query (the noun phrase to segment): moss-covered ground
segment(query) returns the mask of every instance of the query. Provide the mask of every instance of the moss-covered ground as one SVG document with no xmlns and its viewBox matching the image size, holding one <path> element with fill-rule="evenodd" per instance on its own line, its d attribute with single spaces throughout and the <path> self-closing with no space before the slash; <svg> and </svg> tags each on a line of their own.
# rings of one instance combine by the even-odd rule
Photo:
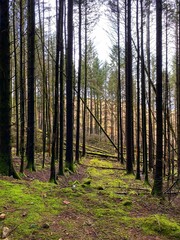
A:
<svg viewBox="0 0 180 240">
<path fill-rule="evenodd" d="M 58 178 L 58 185 L 52 184 L 31 178 L 22 180 L 15 180 L 11 178 L 0 177 L 0 214 L 5 214 L 5 219 L 0 220 L 0 231 L 2 232 L 3 227 L 8 227 L 11 231 L 8 237 L 9 240 L 61 240 L 89 240 L 93 239 L 110 240 L 156 239 L 169 240 L 180 239 L 180 211 L 177 205 L 169 202 L 158 199 L 151 196 L 151 187 L 138 180 L 132 175 L 126 175 L 125 171 L 121 170 L 122 166 L 118 163 L 109 159 L 103 160 L 94 158 L 92 159 L 84 159 L 73 175 L 69 174 Z"/>
</svg>

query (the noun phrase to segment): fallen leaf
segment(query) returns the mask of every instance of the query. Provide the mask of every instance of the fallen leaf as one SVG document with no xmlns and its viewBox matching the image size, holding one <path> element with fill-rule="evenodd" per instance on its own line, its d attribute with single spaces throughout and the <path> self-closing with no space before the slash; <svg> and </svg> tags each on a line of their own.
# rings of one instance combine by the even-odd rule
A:
<svg viewBox="0 0 180 240">
<path fill-rule="evenodd" d="M 65 200 L 62 202 L 67 205 L 71 203 L 70 202 Z"/>
</svg>

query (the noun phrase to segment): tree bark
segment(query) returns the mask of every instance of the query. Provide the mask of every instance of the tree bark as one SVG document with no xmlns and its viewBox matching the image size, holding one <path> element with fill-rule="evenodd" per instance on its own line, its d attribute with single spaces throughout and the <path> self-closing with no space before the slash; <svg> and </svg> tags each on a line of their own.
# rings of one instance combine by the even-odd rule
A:
<svg viewBox="0 0 180 240">
<path fill-rule="evenodd" d="M 11 109 L 10 78 L 10 59 L 9 36 L 9 0 L 2 0 L 0 3 L 0 67 L 0 119 L 1 117 L 0 124 L 0 174 L 4 175 L 9 176 L 13 175 L 14 177 L 18 177 L 14 169 L 12 164 L 11 147 Z"/>
<path fill-rule="evenodd" d="M 35 113 L 34 108 L 35 94 L 34 90 L 35 80 L 35 76 L 34 72 L 35 66 L 35 4 L 34 0 L 28 0 L 28 31 L 27 29 L 28 35 L 28 74 L 28 113 L 27 134 L 27 153 L 26 151 L 27 159 L 27 168 L 33 171 L 35 171 L 34 152 L 34 133 L 35 129 L 34 125 Z"/>
<path fill-rule="evenodd" d="M 74 171 L 73 160 L 73 90 L 73 67 L 72 63 L 73 57 L 72 59 L 73 53 L 73 1 L 69 0 L 68 1 L 68 32 L 67 51 L 67 67 L 66 72 L 67 70 L 66 83 L 66 97 L 67 95 L 66 104 L 66 110 L 67 108 L 66 117 L 66 125 L 67 123 L 66 130 L 66 143 L 67 141 L 66 150 L 66 166 L 69 170 Z"/>
<path fill-rule="evenodd" d="M 76 128 L 76 160 L 79 164 L 79 150 L 80 132 L 80 101 L 81 83 L 81 66 L 82 58 L 81 60 L 82 54 L 82 42 L 81 38 L 82 30 L 82 17 L 81 4 L 81 0 L 79 0 L 79 54 L 78 71 L 78 81 L 77 98 L 77 105 Z"/>
<path fill-rule="evenodd" d="M 156 72 L 156 105 L 157 123 L 156 132 L 157 136 L 156 155 L 156 166 L 154 183 L 152 191 L 152 194 L 156 196 L 162 196 L 163 194 L 162 188 L 163 186 L 162 164 L 162 157 L 163 153 L 162 146 L 162 132 L 163 134 L 162 121 L 162 1 L 160 0 L 156 0 L 156 65 L 157 63 Z"/>
<path fill-rule="evenodd" d="M 126 164 L 127 172 L 128 174 L 133 173 L 134 152 L 133 133 L 133 96 L 132 89 L 133 85 L 132 78 L 132 52 L 131 33 L 131 0 L 126 0 L 126 8 L 127 12 L 126 17 L 126 26 L 125 30 L 126 30 L 125 36 L 126 46 L 126 73 L 126 148 L 127 166 Z"/>
</svg>

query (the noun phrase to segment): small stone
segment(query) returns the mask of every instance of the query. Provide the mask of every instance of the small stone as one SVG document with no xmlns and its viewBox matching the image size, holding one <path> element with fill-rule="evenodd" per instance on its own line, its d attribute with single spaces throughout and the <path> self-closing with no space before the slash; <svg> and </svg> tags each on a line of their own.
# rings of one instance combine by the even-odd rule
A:
<svg viewBox="0 0 180 240">
<path fill-rule="evenodd" d="M 7 216 L 3 213 L 1 214 L 0 215 L 0 220 L 4 220 L 6 217 Z"/>
<path fill-rule="evenodd" d="M 42 226 L 42 228 L 47 229 L 51 226 L 47 223 L 44 223 Z"/>
<path fill-rule="evenodd" d="M 11 230 L 7 227 L 3 227 L 2 232 L 2 239 L 4 239 L 9 235 L 10 231 Z"/>
</svg>

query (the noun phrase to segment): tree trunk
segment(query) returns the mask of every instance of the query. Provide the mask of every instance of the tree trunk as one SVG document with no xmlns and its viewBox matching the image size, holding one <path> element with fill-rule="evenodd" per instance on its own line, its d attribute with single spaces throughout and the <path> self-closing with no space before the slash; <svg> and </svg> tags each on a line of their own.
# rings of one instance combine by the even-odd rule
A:
<svg viewBox="0 0 180 240">
<path fill-rule="evenodd" d="M 84 65 L 85 71 L 85 77 L 84 75 L 85 79 L 84 92 L 84 101 L 83 122 L 83 147 L 82 156 L 85 156 L 86 152 L 86 114 L 87 98 L 87 1 L 85 1 L 85 67 Z"/>
<path fill-rule="evenodd" d="M 61 175 L 65 174 L 64 173 L 64 168 L 63 164 L 64 156 L 64 51 L 63 32 L 63 22 L 64 12 L 65 2 L 66 1 L 62 0 L 60 2 L 60 140 L 59 159 L 59 170 L 58 174 Z"/>
<path fill-rule="evenodd" d="M 20 74 L 20 151 L 21 159 L 20 172 L 23 173 L 24 169 L 24 163 L 25 145 L 25 105 L 25 68 L 24 49 L 24 36 L 23 38 L 24 33 L 24 29 L 23 16 L 24 16 L 23 11 L 23 0 L 20 0 L 20 72 L 19 70 Z"/>
<path fill-rule="evenodd" d="M 137 0 L 136 13 L 136 23 L 137 41 L 137 125 L 136 142 L 136 159 L 137 163 L 136 174 L 136 179 L 141 179 L 140 174 L 140 74 L 139 70 L 140 60 L 140 48 L 139 31 L 139 0 Z"/>
<path fill-rule="evenodd" d="M 117 125 L 118 147 L 118 159 L 121 163 L 122 164 L 124 163 L 123 148 L 123 137 L 122 120 L 122 111 L 121 96 L 122 92 L 121 85 L 121 70 L 120 49 L 120 13 L 119 0 L 117 0 L 117 25 L 118 43 L 118 82 L 117 99 Z"/>
<path fill-rule="evenodd" d="M 59 9 L 57 2 L 56 3 L 56 12 L 58 12 L 57 19 L 56 18 L 57 23 L 56 28 L 56 53 L 55 72 L 55 87 L 54 98 L 55 96 L 54 105 L 53 126 L 52 146 L 51 155 L 51 163 L 50 180 L 48 181 L 55 183 L 56 183 L 56 176 L 55 161 L 57 152 L 56 151 L 58 147 L 58 140 L 57 140 L 59 136 L 58 135 L 58 110 L 59 92 L 59 60 L 60 42 L 60 11 L 58 11 Z"/>
<path fill-rule="evenodd" d="M 27 153 L 26 151 L 27 159 L 27 168 L 33 171 L 35 171 L 34 152 L 34 129 L 35 131 L 34 124 L 35 113 L 34 110 L 34 103 L 35 97 L 34 99 L 35 91 L 34 93 L 35 77 L 34 71 L 35 63 L 35 4 L 34 0 L 28 0 L 28 31 L 27 29 L 28 35 L 28 85 L 28 113 L 27 134 Z"/>
<path fill-rule="evenodd" d="M 162 146 L 162 132 L 163 134 L 162 121 L 162 1 L 160 0 L 156 0 L 156 62 L 157 66 L 156 71 L 156 104 L 157 126 L 156 133 L 157 137 L 156 154 L 156 166 L 154 183 L 153 187 L 152 194 L 158 196 L 162 196 L 163 194 L 162 188 L 163 186 L 162 165 L 162 157 L 163 153 Z"/>
<path fill-rule="evenodd" d="M 143 171 L 145 175 L 145 181 L 148 182 L 148 176 L 147 159 L 147 145 L 146 128 L 146 96 L 145 75 L 145 71 L 144 54 L 144 39 L 143 22 L 143 0 L 141 0 L 141 97 L 142 115 L 142 136 L 143 154 Z"/>
<path fill-rule="evenodd" d="M 127 0 L 126 3 L 127 14 L 126 15 L 126 29 L 125 27 L 126 33 L 125 32 L 126 50 L 125 52 L 126 56 L 126 148 L 127 166 L 126 164 L 127 172 L 128 174 L 133 173 L 134 152 L 133 133 L 133 96 L 132 89 L 133 85 L 132 78 L 132 52 L 131 33 L 131 0 Z"/>
<path fill-rule="evenodd" d="M 12 163 L 11 148 L 11 109 L 10 78 L 10 59 L 9 36 L 9 1 L 7 0 L 3 0 L 1 1 L 0 2 L 0 67 L 0 114 L 1 118 L 0 123 L 0 174 L 4 175 L 9 176 L 13 175 L 14 177 L 18 177 L 14 170 Z"/>
<path fill-rule="evenodd" d="M 148 124 L 149 136 L 148 140 L 149 140 L 148 144 L 149 150 L 149 169 L 150 171 L 153 167 L 153 138 L 152 125 L 151 108 L 151 80 L 150 76 L 151 70 L 150 64 L 151 66 L 150 57 L 150 2 L 148 2 L 147 11 L 147 43 L 146 47 L 147 51 L 147 62 L 148 80 L 148 97 L 149 102 L 148 113 L 149 113 L 148 120 Z"/>
<path fill-rule="evenodd" d="M 72 62 L 73 50 L 73 1 L 69 0 L 68 1 L 68 32 L 67 51 L 67 62 L 66 89 L 66 97 L 67 95 L 66 103 L 66 107 L 67 111 L 66 116 L 66 125 L 67 123 L 66 130 L 67 128 L 66 137 L 66 166 L 69 170 L 74 171 L 73 160 L 73 91 L 72 93 L 73 87 L 73 66 Z"/>
<path fill-rule="evenodd" d="M 19 103 L 18 105 L 19 95 L 18 78 L 18 73 L 17 68 L 18 70 L 17 63 L 17 55 L 16 38 L 16 0 L 14 0 L 13 3 L 13 36 L 14 54 L 14 72 L 15 90 L 15 102 L 16 120 L 16 155 L 19 156 Z"/>
<path fill-rule="evenodd" d="M 82 30 L 82 17 L 81 4 L 81 0 L 79 0 L 79 54 L 78 71 L 78 81 L 77 98 L 77 105 L 76 128 L 76 160 L 79 164 L 79 150 L 80 132 L 80 101 L 81 83 L 81 66 L 82 58 L 81 60 L 82 54 L 82 42 L 81 38 Z"/>
<path fill-rule="evenodd" d="M 178 61 L 177 65 L 178 63 L 177 76 L 177 81 L 176 79 L 177 83 L 177 146 L 178 156 L 177 154 L 178 160 L 178 178 L 180 178 L 180 11 L 179 13 L 180 7 L 180 3 L 178 0 L 178 21 L 179 23 L 178 28 L 179 26 L 178 31 L 178 45 L 177 47 L 178 51 L 177 56 L 178 54 Z"/>
</svg>

